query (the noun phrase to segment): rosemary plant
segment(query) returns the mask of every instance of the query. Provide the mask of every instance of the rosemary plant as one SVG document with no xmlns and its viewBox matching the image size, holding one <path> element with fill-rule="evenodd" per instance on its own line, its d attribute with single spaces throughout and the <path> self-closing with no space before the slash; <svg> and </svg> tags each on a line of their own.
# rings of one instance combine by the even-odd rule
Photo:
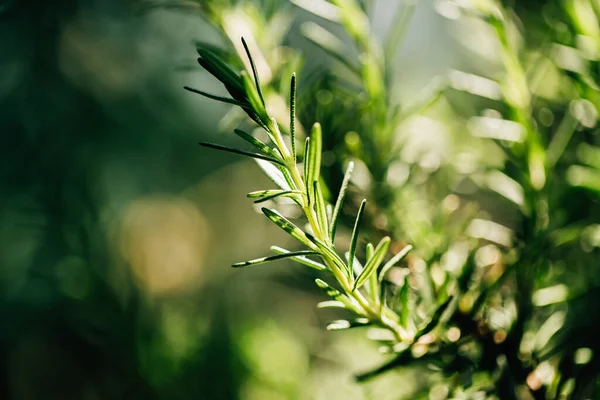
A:
<svg viewBox="0 0 600 400">
<path fill-rule="evenodd" d="M 186 89 L 213 99 L 239 106 L 268 134 L 270 145 L 237 128 L 234 133 L 253 146 L 255 153 L 211 143 L 200 142 L 202 146 L 252 157 L 279 188 L 249 192 L 248 197 L 259 203 L 285 196 L 294 201 L 301 209 L 308 223 L 307 231 L 303 230 L 276 210 L 265 207 L 261 210 L 271 221 L 305 246 L 308 250 L 292 251 L 275 246 L 271 248 L 276 255 L 234 264 L 233 267 L 244 267 L 289 258 L 295 261 L 328 274 L 335 280 L 335 286 L 317 278 L 316 283 L 333 301 L 320 303 L 320 307 L 339 307 L 352 311 L 357 317 L 351 321 L 337 321 L 328 327 L 332 329 L 361 325 L 374 324 L 388 330 L 398 343 L 414 340 L 415 334 L 408 331 L 397 314 L 387 306 L 381 287 L 385 274 L 406 256 L 412 247 L 408 246 L 384 263 L 391 240 L 387 237 L 382 238 L 377 245 L 367 244 L 367 257 L 362 264 L 356 257 L 359 233 L 366 200 L 362 202 L 355 220 L 350 247 L 344 260 L 334 245 L 339 216 L 353 169 L 353 162 L 348 163 L 343 183 L 334 205 L 325 200 L 320 179 L 322 144 L 322 130 L 319 122 L 313 125 L 310 136 L 305 140 L 302 167 L 298 162 L 298 148 L 295 135 L 296 75 L 292 75 L 290 88 L 290 146 L 286 141 L 276 120 L 268 114 L 254 61 L 245 42 L 242 38 L 252 70 L 253 78 L 246 70 L 238 74 L 206 48 L 199 48 L 199 63 L 224 85 L 232 98 L 225 98 L 187 87 Z M 312 260 L 310 256 L 317 256 L 320 261 Z"/>
</svg>

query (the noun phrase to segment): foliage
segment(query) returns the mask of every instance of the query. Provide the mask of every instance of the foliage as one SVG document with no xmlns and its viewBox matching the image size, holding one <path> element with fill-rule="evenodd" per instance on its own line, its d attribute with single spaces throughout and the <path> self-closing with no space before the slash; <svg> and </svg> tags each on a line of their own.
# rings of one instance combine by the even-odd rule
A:
<svg viewBox="0 0 600 400">
<path fill-rule="evenodd" d="M 499 2 L 485 0 L 447 4 L 466 19 L 483 22 L 497 49 L 490 77 L 455 71 L 448 77 L 449 86 L 437 84 L 425 98 L 409 105 L 398 104 L 392 89 L 394 56 L 413 9 L 410 3 L 401 6 L 388 38 L 382 45 L 372 36 L 366 5 L 358 0 L 315 2 L 297 0 L 293 3 L 344 27 L 357 57 L 350 57 L 343 41 L 313 22 L 303 26 L 303 34 L 342 65 L 341 72 L 328 71 L 313 79 L 312 85 L 296 103 L 296 75 L 291 76 L 288 124 L 271 115 L 265 92 L 287 93 L 269 84 L 261 86 L 259 69 L 244 41 L 242 46 L 249 61 L 240 75 L 211 48 L 199 44 L 200 64 L 224 85 L 232 98 L 223 98 L 192 89 L 197 93 L 238 106 L 265 132 L 268 143 L 237 129 L 235 133 L 254 147 L 254 153 L 207 143 L 202 145 L 253 157 L 278 187 L 248 194 L 257 202 L 294 202 L 302 211 L 307 228 L 272 208 L 262 208 L 264 215 L 309 250 L 294 251 L 273 247 L 277 255 L 236 264 L 238 268 L 288 258 L 322 272 L 329 282 L 317 278 L 316 283 L 331 299 L 320 306 L 345 308 L 353 318 L 331 322 L 331 330 L 373 325 L 383 331 L 376 337 L 382 351 L 392 353 L 390 362 L 357 378 L 364 381 L 395 367 L 428 367 L 433 380 L 449 398 L 588 398 L 596 396 L 598 371 L 596 335 L 600 326 L 582 316 L 598 309 L 596 281 L 598 258 L 599 145 L 596 127 L 598 105 L 597 64 L 600 41 L 598 4 L 592 1 L 567 1 L 543 6 L 548 18 L 523 20 L 537 25 L 519 30 L 520 19 Z M 401 157 L 411 138 L 399 134 L 414 115 L 425 115 L 438 105 L 453 121 L 476 136 L 469 140 L 478 151 L 488 151 L 496 157 L 477 156 L 477 165 L 462 169 L 457 158 L 428 163 L 426 157 L 408 159 Z M 461 185 L 475 183 L 486 196 L 501 196 L 516 221 L 505 227 L 495 210 L 485 210 L 485 197 L 464 195 Z M 302 152 L 295 131 L 296 112 L 305 125 L 314 125 Z M 339 222 L 353 228 L 348 243 L 335 242 Z M 360 165 L 367 179 L 359 185 L 350 186 L 352 169 Z M 472 92 L 471 107 L 466 113 L 460 91 Z M 332 98 L 323 104 L 312 100 L 325 92 Z M 333 161 L 322 169 L 322 157 L 333 152 Z M 405 179 L 397 182 L 398 166 L 407 171 Z M 369 198 L 374 205 L 368 208 L 359 195 Z M 359 244 L 363 236 L 368 237 L 364 252 Z M 325 195 L 340 186 L 338 197 Z M 349 248 L 343 259 L 338 250 L 343 246 Z M 356 218 L 349 218 L 349 208 L 355 209 Z M 396 252 L 386 263 L 389 248 Z M 406 258 L 403 268 L 395 266 Z"/>
</svg>

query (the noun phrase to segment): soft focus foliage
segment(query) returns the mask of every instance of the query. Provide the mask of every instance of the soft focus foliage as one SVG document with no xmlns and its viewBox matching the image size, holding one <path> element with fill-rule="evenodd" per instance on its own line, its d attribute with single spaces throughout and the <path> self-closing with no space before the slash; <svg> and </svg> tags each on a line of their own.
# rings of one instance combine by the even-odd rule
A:
<svg viewBox="0 0 600 400">
<path fill-rule="evenodd" d="M 475 399 L 591 399 L 600 396 L 599 322 L 600 186 L 600 143 L 597 120 L 600 107 L 600 1 L 590 0 L 512 1 L 480 0 L 385 1 L 339 0 L 160 0 L 39 2 L 1 1 L 0 119 L 4 134 L 0 165 L 0 282 L 2 301 L 0 398 L 13 399 Z M 276 263 L 232 271 L 226 265 L 263 256 L 273 244 L 275 253 L 305 251 L 276 257 Z M 197 147 L 198 140 L 225 146 L 236 154 Z M 244 155 L 260 153 L 262 170 Z M 292 72 L 297 75 L 297 95 L 290 94 Z M 346 199 L 335 207 L 341 187 Z"/>
</svg>

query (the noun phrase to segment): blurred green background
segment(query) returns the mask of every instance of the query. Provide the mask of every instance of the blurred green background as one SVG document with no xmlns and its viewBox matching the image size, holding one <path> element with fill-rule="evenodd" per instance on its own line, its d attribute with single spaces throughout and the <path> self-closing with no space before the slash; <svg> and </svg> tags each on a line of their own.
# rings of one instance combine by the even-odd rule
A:
<svg viewBox="0 0 600 400">
<path fill-rule="evenodd" d="M 395 399 L 425 383 L 426 377 L 416 371 L 399 371 L 359 386 L 351 374 L 374 367 L 385 359 L 360 331 L 326 333 L 323 328 L 336 314 L 314 307 L 323 297 L 312 283 L 312 272 L 286 262 L 243 271 L 229 269 L 231 263 L 263 255 L 271 244 L 290 244 L 290 240 L 256 212 L 244 193 L 262 188 L 267 181 L 253 162 L 199 148 L 199 139 L 229 143 L 229 137 L 221 133 L 228 106 L 183 91 L 184 84 L 218 93 L 219 84 L 196 65 L 195 40 L 224 45 L 216 31 L 196 9 L 146 8 L 135 0 L 4 0 L 0 2 L 0 194 L 0 398 L 20 400 L 49 399 L 223 399 L 266 400 L 291 399 Z M 418 1 L 416 11 L 394 64 L 398 84 L 393 94 L 404 101 L 419 95 L 438 74 L 462 82 L 463 75 L 453 70 L 468 66 L 470 72 L 489 71 L 494 50 L 483 26 L 454 19 L 456 10 L 439 1 Z M 403 149 L 402 159 L 425 166 L 448 161 L 468 169 L 475 159 L 483 158 L 492 165 L 503 157 L 467 134 L 464 123 L 451 120 L 450 108 L 467 114 L 486 107 L 456 92 L 453 98 L 435 111 L 436 119 L 415 117 L 403 130 L 414 137 Z M 317 18 L 284 2 L 290 21 L 284 43 L 304 54 L 307 69 L 319 69 L 332 61 L 299 33 L 300 24 Z M 376 1 L 371 15 L 375 34 L 380 38 L 389 30 L 396 1 Z M 504 200 L 469 191 L 502 223 L 513 227 L 516 217 Z"/>
</svg>

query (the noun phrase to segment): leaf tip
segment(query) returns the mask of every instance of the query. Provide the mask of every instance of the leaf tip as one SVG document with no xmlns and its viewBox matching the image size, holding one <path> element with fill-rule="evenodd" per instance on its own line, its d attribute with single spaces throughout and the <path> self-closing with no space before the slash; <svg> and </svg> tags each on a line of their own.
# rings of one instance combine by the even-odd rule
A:
<svg viewBox="0 0 600 400">
<path fill-rule="evenodd" d="M 321 279 L 317 278 L 316 280 L 315 278 L 315 283 L 322 289 L 327 289 L 329 286 L 326 282 Z"/>
</svg>

